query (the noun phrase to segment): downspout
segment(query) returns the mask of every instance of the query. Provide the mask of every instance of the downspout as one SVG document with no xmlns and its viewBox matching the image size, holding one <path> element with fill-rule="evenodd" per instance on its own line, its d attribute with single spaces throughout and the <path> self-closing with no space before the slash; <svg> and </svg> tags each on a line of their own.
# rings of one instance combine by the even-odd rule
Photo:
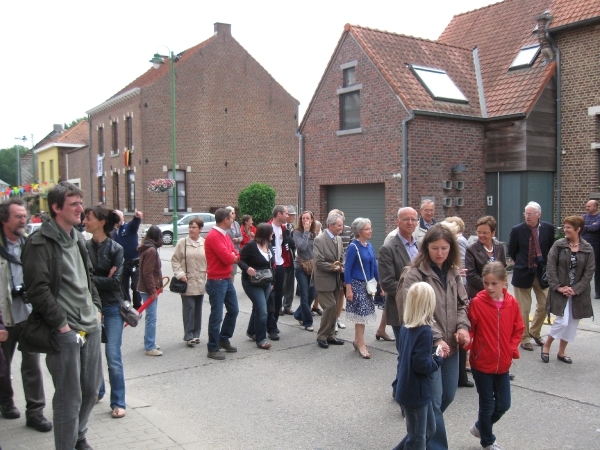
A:
<svg viewBox="0 0 600 450">
<path fill-rule="evenodd" d="M 556 105 L 556 176 L 556 192 L 557 198 L 555 220 L 555 226 L 558 227 L 562 225 L 561 216 L 562 178 L 562 105 L 561 60 L 561 53 L 555 41 L 548 30 L 550 21 L 546 25 L 546 36 L 551 45 L 556 57 Z"/>
<path fill-rule="evenodd" d="M 299 206 L 300 211 L 305 211 L 305 149 L 305 145 L 304 136 L 300 132 L 296 132 L 296 136 L 298 137 L 299 141 L 299 163 L 298 165 L 300 181 Z"/>
<path fill-rule="evenodd" d="M 94 183 L 93 172 L 92 149 L 92 132 L 91 119 L 89 114 L 88 116 L 89 138 L 88 153 L 89 163 L 90 185 L 90 205 L 95 203 L 93 200 L 93 189 Z"/>
<path fill-rule="evenodd" d="M 487 107 L 483 85 L 483 81 L 478 53 L 478 49 L 476 46 L 473 50 L 473 59 L 474 61 L 476 78 L 479 97 L 481 113 L 483 118 L 488 118 Z"/>
<path fill-rule="evenodd" d="M 414 114 L 411 112 L 409 116 L 402 120 L 402 126 L 402 206 L 404 207 L 408 206 L 408 122 L 414 119 Z"/>
</svg>

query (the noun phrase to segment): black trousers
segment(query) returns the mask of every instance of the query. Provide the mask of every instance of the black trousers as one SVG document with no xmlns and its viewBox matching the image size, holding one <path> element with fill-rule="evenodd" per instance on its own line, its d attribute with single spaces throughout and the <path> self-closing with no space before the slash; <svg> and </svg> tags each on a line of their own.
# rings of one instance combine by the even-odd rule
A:
<svg viewBox="0 0 600 450">
<path fill-rule="evenodd" d="M 139 279 L 139 259 L 135 259 L 137 260 L 125 261 L 122 277 L 122 285 L 128 300 L 132 303 L 134 308 L 137 309 L 141 306 L 141 300 L 139 292 L 137 291 L 137 287 Z M 130 294 L 130 288 L 133 293 L 133 298 Z"/>
<path fill-rule="evenodd" d="M 45 395 L 43 385 L 43 378 L 40 366 L 40 353 L 22 352 L 21 374 L 26 402 L 26 418 L 42 415 L 45 404 Z M 14 402 L 13 398 L 14 394 L 11 381 L 11 364 L 17 345 L 20 336 L 26 322 L 24 321 L 12 327 L 6 327 L 8 334 L 8 339 L 0 345 L 5 356 L 7 367 L 4 376 L 0 377 L 0 405 L 5 406 L 13 406 Z"/>
<path fill-rule="evenodd" d="M 279 266 L 274 269 L 274 278 L 273 289 L 269 297 L 267 305 L 268 309 L 267 329 L 268 334 L 278 334 L 278 326 L 279 312 L 281 309 L 283 301 L 283 296 L 285 277 L 285 268 L 280 266 Z"/>
</svg>

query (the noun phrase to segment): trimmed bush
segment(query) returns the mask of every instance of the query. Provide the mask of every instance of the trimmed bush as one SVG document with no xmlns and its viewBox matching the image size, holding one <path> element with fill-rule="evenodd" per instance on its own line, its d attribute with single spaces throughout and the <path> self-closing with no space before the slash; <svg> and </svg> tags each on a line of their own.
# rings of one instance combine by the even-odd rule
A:
<svg viewBox="0 0 600 450">
<path fill-rule="evenodd" d="M 246 214 L 251 215 L 255 224 L 263 222 L 268 222 L 272 217 L 272 211 L 275 205 L 276 192 L 271 186 L 261 183 L 253 183 L 239 193 L 238 198 L 238 204 L 240 211 L 240 217 Z"/>
</svg>

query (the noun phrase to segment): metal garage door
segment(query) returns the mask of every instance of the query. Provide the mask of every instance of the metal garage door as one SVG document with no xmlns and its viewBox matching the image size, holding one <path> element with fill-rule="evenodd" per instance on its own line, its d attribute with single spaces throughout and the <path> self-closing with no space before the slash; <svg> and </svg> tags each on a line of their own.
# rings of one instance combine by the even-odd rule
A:
<svg viewBox="0 0 600 450">
<path fill-rule="evenodd" d="M 346 220 L 345 224 L 350 225 L 358 217 L 363 217 L 368 218 L 372 221 L 373 235 L 371 242 L 377 254 L 384 241 L 386 235 L 385 228 L 385 189 L 384 184 L 362 184 L 360 185 L 341 185 L 329 186 L 327 199 L 328 203 L 328 210 L 336 208 L 344 212 Z"/>
</svg>

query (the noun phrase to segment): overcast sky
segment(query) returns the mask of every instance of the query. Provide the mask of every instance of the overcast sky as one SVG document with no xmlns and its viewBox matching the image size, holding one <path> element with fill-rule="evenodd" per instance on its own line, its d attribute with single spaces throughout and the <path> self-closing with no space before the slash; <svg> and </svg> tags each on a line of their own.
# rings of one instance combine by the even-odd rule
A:
<svg viewBox="0 0 600 450">
<path fill-rule="evenodd" d="M 103 0 L 98 2 L 62 0 L 4 1 L 0 9 L 0 43 L 3 57 L 0 75 L 0 148 L 8 148 L 18 143 L 14 137 L 27 136 L 26 146 L 31 147 L 31 133 L 36 143 L 50 132 L 54 123 L 68 123 L 106 100 L 149 68 L 149 60 L 161 44 L 178 53 L 207 39 L 212 35 L 214 22 L 231 23 L 233 37 L 293 96 L 300 102 L 300 119 L 303 116 L 346 23 L 436 40 L 454 15 L 497 2 L 493 0 L 356 0 L 334 1 L 330 0 L 280 1 L 265 0 L 193 1 L 172 0 L 164 1 Z"/>
</svg>

